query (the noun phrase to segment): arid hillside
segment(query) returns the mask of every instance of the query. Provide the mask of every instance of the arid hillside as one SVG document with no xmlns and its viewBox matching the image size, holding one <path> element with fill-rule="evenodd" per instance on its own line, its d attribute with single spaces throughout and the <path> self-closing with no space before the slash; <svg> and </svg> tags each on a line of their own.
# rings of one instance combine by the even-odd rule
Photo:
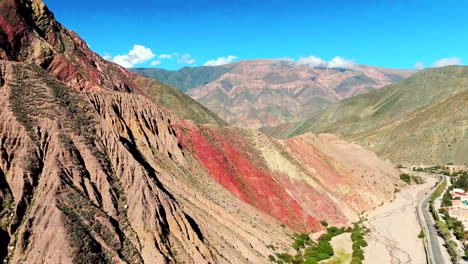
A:
<svg viewBox="0 0 468 264">
<path fill-rule="evenodd" d="M 317 232 L 325 229 L 319 222 L 324 219 L 334 226 L 347 226 L 358 219 L 358 215 L 392 198 L 400 183 L 397 171 L 392 164 L 380 160 L 371 152 L 331 135 L 316 135 L 309 133 L 286 140 L 273 139 L 257 131 L 226 126 L 216 116 L 176 89 L 142 76 L 132 74 L 92 53 L 89 57 L 83 53 L 88 47 L 83 41 L 82 52 L 70 38 L 62 37 L 54 39 L 55 46 L 47 43 L 55 38 L 39 35 L 52 25 L 56 25 L 51 36 L 72 34 L 59 25 L 41 1 L 9 0 L 1 3 L 0 33 L 10 36 L 0 47 L 3 51 L 0 71 L 0 259 L 9 263 L 264 263 L 273 252 L 271 244 L 283 252 L 290 252 L 293 232 Z M 57 69 L 29 59 L 41 57 L 48 53 L 53 61 L 58 60 L 64 68 L 78 67 L 66 75 L 56 75 Z M 94 67 L 100 68 L 101 82 L 76 82 Z M 12 30 L 11 21 L 25 22 L 23 30 Z M 118 83 L 129 84 L 130 89 L 120 89 Z M 66 44 L 74 49 L 55 49 Z M 115 75 L 114 69 L 123 75 Z"/>
<path fill-rule="evenodd" d="M 81 91 L 113 90 L 123 92 L 146 95 L 165 107 L 169 108 L 175 113 L 184 118 L 194 120 L 200 123 L 210 123 L 222 125 L 226 123 L 210 111 L 173 87 L 161 84 L 154 80 L 132 73 L 116 64 L 107 61 L 97 54 L 89 49 L 88 45 L 74 32 L 65 28 L 55 20 L 54 15 L 41 0 L 5 0 L 0 2 L 0 59 L 18 61 L 28 64 L 35 64 L 46 70 L 52 75 L 76 90 Z"/>
<path fill-rule="evenodd" d="M 350 141 L 358 143 L 376 152 L 380 157 L 387 158 L 396 163 L 409 164 L 438 164 L 452 162 L 458 164 L 468 163 L 468 122 L 468 67 L 462 66 L 447 66 L 449 67 L 427 69 L 418 73 L 398 84 L 391 85 L 376 91 L 344 100 L 331 105 L 321 112 L 302 122 L 281 125 L 276 127 L 262 129 L 265 133 L 281 138 L 291 137 L 308 132 L 336 134 Z"/>
<path fill-rule="evenodd" d="M 233 263 L 264 259 L 270 252 L 265 245 L 274 244 L 287 248 L 289 231 L 317 231 L 323 229 L 318 221 L 324 219 L 337 226 L 349 225 L 361 212 L 376 206 L 393 196 L 397 174 L 390 164 L 381 161 L 373 154 L 355 145 L 351 145 L 333 136 L 311 134 L 285 141 L 271 139 L 256 131 L 199 124 L 182 120 L 154 104 L 147 97 L 116 92 L 77 93 L 36 67 L 2 61 L 1 114 L 0 118 L 2 159 L 0 169 L 3 181 L 0 198 L 7 206 L 2 209 L 2 224 L 7 243 L 2 244 L 2 250 L 13 263 L 26 258 L 30 264 L 46 259 L 67 262 L 117 260 L 126 262 L 141 261 L 148 263 L 152 261 L 191 260 L 198 263 L 215 259 Z M 224 240 L 227 234 L 237 239 Z"/>
<path fill-rule="evenodd" d="M 177 71 L 171 71 L 147 68 L 139 69 L 132 69 L 132 71 L 151 77 L 161 82 L 175 86 L 214 112 L 230 124 L 236 126 L 252 128 L 277 125 L 286 122 L 292 122 L 304 119 L 316 112 L 321 110 L 329 104 L 352 96 L 369 92 L 390 84 L 401 81 L 416 72 L 415 70 L 405 70 L 381 68 L 363 65 L 356 65 L 352 68 L 315 68 L 308 65 L 298 65 L 292 61 L 269 59 L 259 59 L 255 60 L 245 60 L 221 66 L 207 66 L 191 68 L 183 68 Z"/>
</svg>

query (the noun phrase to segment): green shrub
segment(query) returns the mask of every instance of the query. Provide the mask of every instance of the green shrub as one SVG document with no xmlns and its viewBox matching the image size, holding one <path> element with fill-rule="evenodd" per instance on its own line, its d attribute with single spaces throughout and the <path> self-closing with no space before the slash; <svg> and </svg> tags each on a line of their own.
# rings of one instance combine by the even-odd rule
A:
<svg viewBox="0 0 468 264">
<path fill-rule="evenodd" d="M 425 181 L 422 177 L 418 176 L 411 176 L 411 180 L 415 183 L 419 185 L 420 184 L 424 184 L 425 182 Z"/>
<path fill-rule="evenodd" d="M 291 247 L 295 249 L 297 253 L 294 257 L 287 253 L 277 253 L 275 258 L 268 257 L 270 262 L 281 263 L 308 264 L 315 264 L 319 261 L 328 259 L 334 255 L 333 248 L 330 243 L 331 239 L 335 236 L 341 234 L 345 232 L 345 228 L 329 227 L 327 229 L 327 233 L 321 235 L 316 243 L 310 239 L 309 234 L 305 233 L 299 234 L 300 235 L 295 234 L 295 240 L 291 246 Z M 273 248 L 270 245 L 266 247 Z M 349 229 L 350 232 L 352 229 Z"/>
<path fill-rule="evenodd" d="M 366 247 L 368 243 L 364 240 L 364 236 L 368 231 L 368 229 L 364 228 L 359 225 L 359 223 L 356 223 L 352 231 L 351 238 L 353 242 L 352 247 L 353 251 L 352 255 L 353 257 L 351 263 L 361 263 L 364 259 L 364 253 L 362 249 L 362 247 Z"/>
<path fill-rule="evenodd" d="M 421 230 L 418 236 L 418 238 L 423 239 L 425 236 L 424 232 L 425 231 Z"/>
<path fill-rule="evenodd" d="M 357 240 L 356 243 L 361 247 L 367 247 L 368 245 L 366 241 L 362 239 L 361 240 Z"/>
<path fill-rule="evenodd" d="M 308 234 L 304 233 L 301 233 L 296 239 L 292 246 L 296 251 L 297 251 L 305 247 L 306 244 L 310 244 L 311 242 Z"/>
<path fill-rule="evenodd" d="M 358 257 L 352 257 L 352 259 L 350 263 L 351 264 L 362 264 L 362 259 Z"/>
<path fill-rule="evenodd" d="M 411 183 L 411 179 L 410 175 L 406 174 L 401 174 L 400 177 L 400 179 L 404 181 L 405 183 L 409 184 Z"/>
<path fill-rule="evenodd" d="M 285 253 L 277 253 L 276 255 L 279 260 L 282 260 L 288 263 L 289 263 L 293 261 L 293 256 L 289 255 L 291 254 Z"/>
</svg>

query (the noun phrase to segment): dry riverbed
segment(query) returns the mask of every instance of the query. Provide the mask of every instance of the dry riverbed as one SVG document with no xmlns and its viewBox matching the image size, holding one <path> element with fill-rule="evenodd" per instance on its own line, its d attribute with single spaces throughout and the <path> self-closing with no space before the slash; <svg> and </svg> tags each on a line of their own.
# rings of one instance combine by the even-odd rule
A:
<svg viewBox="0 0 468 264">
<path fill-rule="evenodd" d="M 426 183 L 419 185 L 413 185 L 403 190 L 397 194 L 394 200 L 383 205 L 370 212 L 363 215 L 368 219 L 365 224 L 371 231 L 366 238 L 369 246 L 364 248 L 365 254 L 365 263 L 373 264 L 377 263 L 382 264 L 396 264 L 403 263 L 408 264 L 412 263 L 416 264 L 425 263 L 426 259 L 423 241 L 417 237 L 422 228 L 418 220 L 416 208 L 438 180 L 432 177 L 425 177 Z"/>
</svg>

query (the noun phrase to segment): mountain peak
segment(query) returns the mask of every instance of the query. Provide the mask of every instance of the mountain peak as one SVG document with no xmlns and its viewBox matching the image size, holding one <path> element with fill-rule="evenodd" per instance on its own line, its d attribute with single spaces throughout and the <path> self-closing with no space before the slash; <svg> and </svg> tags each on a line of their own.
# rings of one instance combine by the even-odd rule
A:
<svg viewBox="0 0 468 264">
<path fill-rule="evenodd" d="M 155 102 L 169 109 L 182 118 L 193 120 L 200 123 L 211 123 L 225 125 L 223 121 L 207 109 L 172 87 L 160 84 L 156 81 L 143 78 L 112 62 L 107 61 L 91 50 L 84 40 L 79 37 L 75 32 L 67 29 L 56 20 L 53 14 L 41 0 L 6 0 L 0 2 L 0 60 L 18 61 L 27 64 L 34 64 L 44 69 L 54 77 L 76 90 L 81 91 L 90 91 L 111 90 L 148 96 Z"/>
<path fill-rule="evenodd" d="M 3 36 L 0 45 L 0 59 L 18 61 L 37 65 L 51 73 L 55 77 L 77 90 L 91 90 L 108 89 L 129 92 L 138 92 L 128 79 L 132 74 L 120 66 L 108 62 L 89 49 L 86 43 L 75 33 L 67 29 L 54 19 L 54 15 L 41 0 L 7 0 L 0 3 L 0 35 Z"/>
</svg>

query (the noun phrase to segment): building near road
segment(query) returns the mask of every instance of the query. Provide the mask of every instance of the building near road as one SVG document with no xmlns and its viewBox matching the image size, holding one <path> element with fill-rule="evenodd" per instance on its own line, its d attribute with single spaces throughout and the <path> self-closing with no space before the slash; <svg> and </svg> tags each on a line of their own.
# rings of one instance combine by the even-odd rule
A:
<svg viewBox="0 0 468 264">
<path fill-rule="evenodd" d="M 446 165 L 445 167 L 449 170 L 450 174 L 453 174 L 455 172 L 468 172 L 468 166 L 462 165 Z"/>
<path fill-rule="evenodd" d="M 453 217 L 462 222 L 466 230 L 467 228 L 468 230 L 468 194 L 463 191 L 465 190 L 456 188 L 450 192 L 450 194 L 452 198 L 452 205 L 449 209 L 449 214 Z"/>
<path fill-rule="evenodd" d="M 463 189 L 455 188 L 450 193 L 451 196 L 453 200 L 455 200 L 468 201 L 468 194 L 464 192 L 464 190 Z"/>
</svg>

